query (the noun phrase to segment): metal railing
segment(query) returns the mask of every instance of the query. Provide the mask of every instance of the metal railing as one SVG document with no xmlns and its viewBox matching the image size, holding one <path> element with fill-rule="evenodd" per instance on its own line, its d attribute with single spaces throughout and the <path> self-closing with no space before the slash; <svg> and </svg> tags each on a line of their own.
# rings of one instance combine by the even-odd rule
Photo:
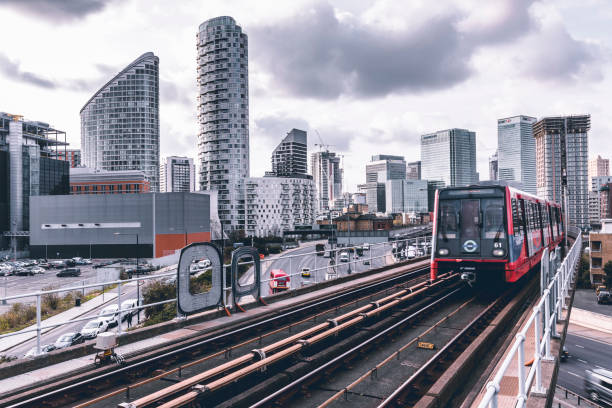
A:
<svg viewBox="0 0 612 408">
<path fill-rule="evenodd" d="M 558 267 L 554 276 L 542 286 L 543 292 L 532 313 L 521 331 L 516 335 L 516 339 L 505 359 L 493 379 L 486 385 L 486 392 L 478 408 L 490 407 L 497 408 L 501 381 L 516 355 L 517 356 L 518 380 L 518 392 L 516 396 L 516 407 L 521 408 L 525 406 L 531 385 L 535 381 L 532 391 L 538 393 L 545 393 L 542 384 L 542 361 L 555 361 L 551 353 L 551 338 L 558 338 L 559 336 L 556 331 L 556 324 L 562 315 L 563 309 L 567 308 L 564 302 L 574 278 L 576 267 L 581 255 L 582 245 L 582 237 L 579 232 L 575 241 L 565 258 Z M 525 364 L 525 343 L 530 326 L 534 326 L 534 350 L 533 361 L 527 374 Z M 556 266 L 558 259 L 558 251 L 551 256 L 546 248 L 542 256 L 542 275 L 546 275 L 549 264 Z"/>
<path fill-rule="evenodd" d="M 176 282 L 177 273 L 175 265 L 164 269 L 175 268 L 170 272 L 135 277 L 130 279 L 91 283 L 55 289 L 2 297 L 0 302 L 20 299 L 35 298 L 36 310 L 36 322 L 33 327 L 0 335 L 0 339 L 31 332 L 36 332 L 36 355 L 40 354 L 41 346 L 41 337 L 44 331 L 60 326 L 107 316 L 118 316 L 117 334 L 122 335 L 122 327 L 123 315 L 149 307 L 176 302 L 176 297 L 153 303 L 141 304 L 139 299 L 136 307 L 126 308 L 121 308 L 122 298 L 121 290 L 124 284 L 134 282 L 138 285 L 143 281 L 161 279 L 167 279 Z M 369 249 L 358 260 L 355 256 L 360 245 L 333 248 L 334 264 L 329 266 L 329 262 L 318 261 L 320 251 L 315 251 L 295 255 L 287 254 L 268 258 L 261 261 L 261 270 L 262 276 L 268 276 L 269 271 L 274 268 L 276 262 L 289 261 L 287 275 L 291 278 L 302 274 L 301 267 L 304 258 L 314 257 L 314 267 L 309 269 L 314 279 L 313 283 L 319 283 L 316 277 L 316 271 L 326 271 L 325 277 L 321 281 L 339 278 L 342 274 L 336 269 L 341 265 L 348 265 L 353 267 L 350 273 L 359 273 L 398 262 L 408 255 L 406 252 L 411 245 L 417 249 L 415 256 L 419 256 L 419 251 L 425 251 L 420 255 L 427 255 L 431 237 L 419 237 L 369 245 Z M 107 313 L 96 314 L 55 323 L 44 323 L 41 312 L 43 300 L 45 296 L 59 293 L 76 291 L 85 293 L 85 289 L 100 287 L 104 288 L 113 285 L 117 285 L 117 293 L 116 300 L 111 303 L 103 302 L 92 311 L 104 305 L 117 303 L 117 310 Z M 226 277 L 232 264 L 224 264 L 222 269 L 223 277 L 223 291 L 230 296 L 223 296 L 223 306 L 230 306 L 236 301 L 231 298 L 231 285 L 227 286 Z M 346 251 L 349 257 L 347 262 L 339 262 L 340 254 Z M 368 260 L 367 267 L 358 272 L 357 263 Z M 261 280 L 262 289 L 267 286 L 272 279 L 268 278 Z M 288 289 L 292 291 L 301 287 L 293 283 Z M 383 259 L 382 265 L 373 266 L 375 260 Z M 239 265 L 253 265 L 254 261 L 240 262 Z M 177 308 L 177 318 L 182 318 Z M 330 249 L 324 250 L 329 253 Z M 23 341 L 32 340 L 29 338 Z"/>
</svg>

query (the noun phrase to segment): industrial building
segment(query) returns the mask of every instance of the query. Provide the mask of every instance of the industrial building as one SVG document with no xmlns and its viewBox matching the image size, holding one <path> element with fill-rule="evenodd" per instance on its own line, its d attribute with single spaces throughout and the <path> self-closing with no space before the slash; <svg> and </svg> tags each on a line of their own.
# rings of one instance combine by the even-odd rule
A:
<svg viewBox="0 0 612 408">
<path fill-rule="evenodd" d="M 174 193 L 67 195 L 31 197 L 30 214 L 30 252 L 32 257 L 59 258 L 67 258 L 77 256 L 99 258 L 136 257 L 149 258 L 169 255 L 190 243 L 211 241 L 211 205 L 216 205 L 210 195 L 203 193 Z"/>
<path fill-rule="evenodd" d="M 589 189 L 590 183 L 588 179 L 588 132 L 590 128 L 590 115 L 577 115 L 573 116 L 545 117 L 534 124 L 533 129 L 536 145 L 536 167 L 537 195 L 548 200 L 560 203 L 563 207 L 569 220 L 569 224 L 581 228 L 586 228 L 589 224 Z"/>
<path fill-rule="evenodd" d="M 69 194 L 69 162 L 55 159 L 60 149 L 66 149 L 65 132 L 55 129 L 45 122 L 24 120 L 22 116 L 0 113 L 0 250 L 10 248 L 14 251 L 25 248 L 28 244 L 31 197 L 42 195 Z"/>
</svg>

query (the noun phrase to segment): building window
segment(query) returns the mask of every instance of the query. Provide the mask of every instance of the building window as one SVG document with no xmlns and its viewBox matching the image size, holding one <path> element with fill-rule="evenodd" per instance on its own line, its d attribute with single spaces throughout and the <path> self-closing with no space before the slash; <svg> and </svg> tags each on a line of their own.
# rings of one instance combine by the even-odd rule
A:
<svg viewBox="0 0 612 408">
<path fill-rule="evenodd" d="M 596 252 L 601 252 L 601 241 L 591 241 L 591 251 Z"/>
<path fill-rule="evenodd" d="M 602 266 L 602 258 L 598 257 L 592 257 L 591 262 L 591 267 L 594 268 L 601 268 Z"/>
</svg>

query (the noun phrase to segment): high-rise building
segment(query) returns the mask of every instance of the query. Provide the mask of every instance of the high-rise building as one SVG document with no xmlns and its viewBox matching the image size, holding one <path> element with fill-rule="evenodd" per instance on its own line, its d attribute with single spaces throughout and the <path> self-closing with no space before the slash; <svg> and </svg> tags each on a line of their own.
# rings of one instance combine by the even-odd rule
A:
<svg viewBox="0 0 612 408">
<path fill-rule="evenodd" d="M 307 174 L 308 170 L 307 155 L 307 132 L 293 128 L 274 150 L 272 154 L 272 174 L 279 177 L 292 177 L 296 175 L 302 175 Z"/>
<path fill-rule="evenodd" d="M 282 236 L 283 231 L 292 230 L 297 226 L 311 226 L 315 223 L 316 203 L 316 192 L 314 182 L 311 178 L 305 177 L 253 177 L 245 179 L 246 215 L 246 227 L 245 232 L 247 236 L 265 237 L 270 236 Z"/>
<path fill-rule="evenodd" d="M 195 166 L 192 158 L 175 156 L 170 156 L 165 158 L 160 166 L 160 192 L 195 192 Z"/>
<path fill-rule="evenodd" d="M 76 168 L 81 166 L 81 149 L 60 149 L 55 153 L 55 158 L 59 160 L 65 160 L 69 162 L 71 168 Z"/>
<path fill-rule="evenodd" d="M 416 180 L 392 179 L 386 181 L 385 185 L 386 197 L 385 203 L 387 214 L 400 213 L 426 213 L 428 210 L 428 188 L 426 180 Z"/>
<path fill-rule="evenodd" d="M 30 198 L 39 195 L 64 195 L 69 193 L 69 162 L 56 159 L 59 150 L 67 147 L 65 132 L 52 128 L 49 124 L 37 121 L 24 120 L 22 116 L 0 112 L 0 249 L 11 248 L 15 250 L 27 245 L 29 236 Z"/>
<path fill-rule="evenodd" d="M 342 193 L 343 175 L 343 171 L 340 166 L 340 157 L 336 156 L 336 153 L 327 151 L 314 152 L 311 156 L 311 169 L 313 178 L 317 191 L 317 197 L 318 213 L 322 213 L 330 210 L 333 205 L 335 199 L 341 197 Z"/>
<path fill-rule="evenodd" d="M 588 132 L 590 128 L 590 115 L 546 117 L 534 124 L 533 128 L 536 145 L 536 167 L 537 195 L 543 198 L 560 203 L 563 207 L 569 219 L 569 224 L 582 228 L 588 227 L 589 221 L 588 209 L 589 209 L 588 150 Z M 564 199 L 564 192 L 567 192 L 566 203 Z"/>
<path fill-rule="evenodd" d="M 232 229 L 245 229 L 244 213 L 245 209 L 245 202 L 243 182 L 249 175 L 249 117 L 248 72 L 248 38 L 232 17 L 223 16 L 208 20 L 201 24 L 197 35 L 198 67 L 198 118 L 200 126 L 198 137 L 199 185 L 201 190 L 218 190 L 218 216 L 225 226 Z"/>
<path fill-rule="evenodd" d="M 478 179 L 476 168 L 476 151 L 475 132 L 463 129 L 454 128 L 423 135 L 421 137 L 421 179 L 442 181 L 445 186 L 464 186 L 476 183 Z"/>
<path fill-rule="evenodd" d="M 358 187 L 362 193 L 365 193 L 366 199 L 366 204 L 368 207 L 368 212 L 375 213 L 386 212 L 386 203 L 385 182 L 371 182 L 358 185 Z"/>
<path fill-rule="evenodd" d="M 489 157 L 489 180 L 498 180 L 498 153 L 496 150 L 495 154 Z"/>
<path fill-rule="evenodd" d="M 516 186 L 532 194 L 536 194 L 535 146 L 535 141 L 533 135 L 533 125 L 537 120 L 536 118 L 522 115 L 502 119 L 498 119 L 498 180 L 513 181 Z"/>
<path fill-rule="evenodd" d="M 159 191 L 159 59 L 151 51 L 140 56 L 99 89 L 87 102 L 80 111 L 81 121 L 81 136 L 82 162 L 87 167 L 95 169 L 112 171 L 121 170 L 142 170 L 150 181 L 152 191 Z"/>
<path fill-rule="evenodd" d="M 414 161 L 416 162 L 411 162 L 407 163 L 406 168 L 406 178 L 409 180 L 420 180 L 421 178 L 421 161 Z"/>
<path fill-rule="evenodd" d="M 383 183 L 392 179 L 406 179 L 406 163 L 403 156 L 379 155 L 373 155 L 370 163 L 366 164 L 366 183 L 375 182 L 379 182 Z"/>
<path fill-rule="evenodd" d="M 609 190 L 608 186 L 612 183 L 612 176 L 605 175 L 601 175 L 590 178 L 589 205 L 589 219 L 591 225 L 599 224 L 603 218 L 607 218 L 609 213 L 608 208 L 608 200 Z"/>
<path fill-rule="evenodd" d="M 589 160 L 588 165 L 588 175 L 589 183 L 594 177 L 605 176 L 609 176 L 609 159 L 603 159 L 599 154 L 597 157 Z"/>
</svg>

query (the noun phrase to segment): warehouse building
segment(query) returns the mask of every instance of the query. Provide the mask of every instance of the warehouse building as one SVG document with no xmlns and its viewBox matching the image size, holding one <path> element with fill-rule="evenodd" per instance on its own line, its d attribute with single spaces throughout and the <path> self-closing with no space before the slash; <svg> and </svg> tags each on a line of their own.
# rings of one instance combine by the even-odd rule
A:
<svg viewBox="0 0 612 408">
<path fill-rule="evenodd" d="M 207 242 L 211 240 L 211 205 L 215 206 L 213 220 L 216 216 L 216 196 L 205 193 L 183 193 L 113 194 L 41 196 L 31 197 L 30 210 L 30 252 L 32 257 L 57 258 L 67 258 L 76 256 L 98 258 L 135 258 L 155 258 L 173 254 L 176 250 L 194 242 Z"/>
</svg>

